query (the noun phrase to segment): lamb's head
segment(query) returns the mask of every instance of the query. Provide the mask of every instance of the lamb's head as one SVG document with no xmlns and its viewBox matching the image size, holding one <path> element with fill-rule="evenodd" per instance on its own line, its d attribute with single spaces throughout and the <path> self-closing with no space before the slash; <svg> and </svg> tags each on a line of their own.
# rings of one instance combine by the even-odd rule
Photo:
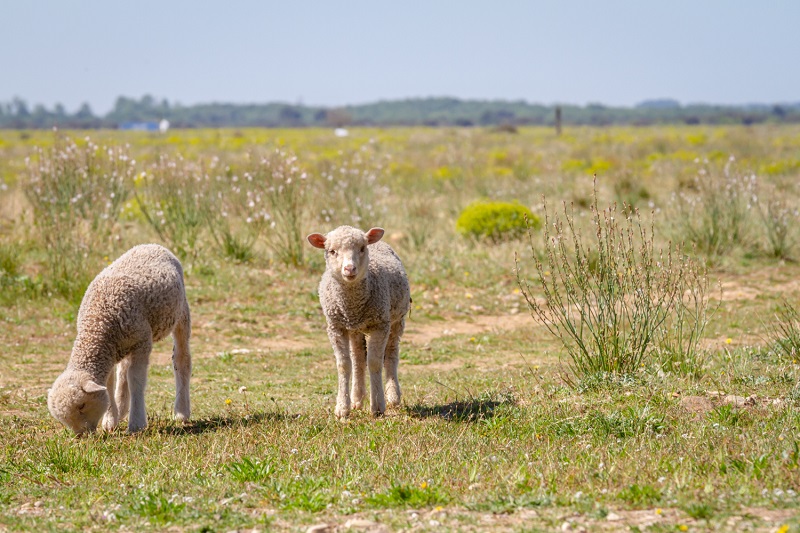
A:
<svg viewBox="0 0 800 533">
<path fill-rule="evenodd" d="M 307 239 L 313 246 L 325 250 L 327 268 L 335 279 L 347 283 L 351 283 L 361 280 L 367 273 L 369 261 L 368 245 L 378 242 L 382 237 L 385 231 L 381 228 L 373 228 L 365 232 L 349 226 L 341 226 L 325 235 L 317 233 L 308 235 Z"/>
<path fill-rule="evenodd" d="M 48 408 L 53 417 L 79 435 L 89 432 L 94 432 L 101 418 L 109 406 L 109 400 L 107 388 L 95 382 L 87 372 L 69 368 L 57 378 L 52 387 L 48 392 Z"/>
</svg>

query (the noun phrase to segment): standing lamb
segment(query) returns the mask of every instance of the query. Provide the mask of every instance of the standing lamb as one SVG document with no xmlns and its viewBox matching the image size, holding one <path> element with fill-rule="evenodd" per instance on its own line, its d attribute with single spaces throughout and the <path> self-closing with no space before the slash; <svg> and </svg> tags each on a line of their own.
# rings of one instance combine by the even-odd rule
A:
<svg viewBox="0 0 800 533">
<path fill-rule="evenodd" d="M 134 433 L 147 427 L 144 396 L 149 359 L 153 343 L 173 333 L 173 365 L 176 383 L 175 419 L 186 422 L 190 415 L 189 384 L 191 369 L 189 342 L 191 326 L 189 308 L 185 293 L 182 267 L 178 259 L 166 248 L 152 243 L 134 247 L 108 266 L 90 283 L 80 306 L 77 323 L 77 335 L 66 370 L 58 377 L 48 392 L 48 408 L 55 418 L 78 434 L 95 431 L 99 420 L 103 416 L 103 429 L 112 431 L 130 410 L 128 433 Z"/>
<path fill-rule="evenodd" d="M 326 268 L 319 286 L 319 295 L 322 308 L 327 320 L 327 330 L 335 355 L 338 373 L 338 391 L 335 413 L 338 418 L 347 418 L 352 407 L 360 408 L 364 397 L 365 365 L 370 369 L 370 404 L 373 415 L 378 416 L 385 412 L 387 400 L 392 407 L 400 404 L 401 393 L 397 375 L 399 359 L 399 342 L 404 330 L 405 318 L 411 303 L 409 284 L 401 260 L 389 245 L 380 241 L 384 233 L 382 228 L 373 228 L 366 232 L 349 226 L 340 226 L 326 235 L 315 233 L 306 237 L 313 246 L 325 250 Z M 385 395 L 382 380 L 382 368 L 386 369 L 387 381 Z M 355 373 L 351 382 L 351 369 Z"/>
</svg>

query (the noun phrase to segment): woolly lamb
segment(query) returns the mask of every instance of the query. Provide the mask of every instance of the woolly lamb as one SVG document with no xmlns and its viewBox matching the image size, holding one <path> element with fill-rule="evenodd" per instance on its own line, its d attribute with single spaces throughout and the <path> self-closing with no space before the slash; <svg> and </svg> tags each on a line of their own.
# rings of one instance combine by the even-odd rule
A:
<svg viewBox="0 0 800 533">
<path fill-rule="evenodd" d="M 153 244 L 135 246 L 102 271 L 90 284 L 80 306 L 77 323 L 77 335 L 66 370 L 58 377 L 48 392 L 48 408 L 55 418 L 78 434 L 95 431 L 101 416 L 103 429 L 112 431 L 130 410 L 128 433 L 134 433 L 147 427 L 144 396 L 149 359 L 153 343 L 173 333 L 173 361 L 176 383 L 175 417 L 179 421 L 187 421 L 190 415 L 189 384 L 191 369 L 189 341 L 191 327 L 189 308 L 185 293 L 182 267 L 178 259 L 164 247 Z"/>
<path fill-rule="evenodd" d="M 365 365 L 370 369 L 370 404 L 373 415 L 378 416 L 385 412 L 387 400 L 390 406 L 399 406 L 401 393 L 397 375 L 399 359 L 399 342 L 404 330 L 405 318 L 411 303 L 409 283 L 401 261 L 390 245 L 380 241 L 384 233 L 382 228 L 373 228 L 366 232 L 349 226 L 341 226 L 324 236 L 318 233 L 309 235 L 307 239 L 314 247 L 325 249 L 326 268 L 319 286 L 320 303 L 327 320 L 327 330 L 335 355 L 338 373 L 338 391 L 335 413 L 338 418 L 347 418 L 352 406 L 360 409 L 364 395 Z M 387 381 L 385 395 L 382 380 L 382 368 L 386 368 Z M 351 369 L 355 373 L 351 382 Z"/>
</svg>

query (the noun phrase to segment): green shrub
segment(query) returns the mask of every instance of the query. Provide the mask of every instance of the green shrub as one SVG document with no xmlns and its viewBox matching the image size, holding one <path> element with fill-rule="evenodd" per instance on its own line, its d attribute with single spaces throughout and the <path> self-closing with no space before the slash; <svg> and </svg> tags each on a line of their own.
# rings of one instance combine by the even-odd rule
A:
<svg viewBox="0 0 800 533">
<path fill-rule="evenodd" d="M 493 243 L 519 238 L 525 235 L 528 226 L 535 228 L 540 227 L 540 219 L 526 207 L 517 202 L 500 202 L 478 201 L 466 207 L 460 215 L 456 223 L 456 230 L 463 235 L 483 239 L 487 239 Z"/>
</svg>

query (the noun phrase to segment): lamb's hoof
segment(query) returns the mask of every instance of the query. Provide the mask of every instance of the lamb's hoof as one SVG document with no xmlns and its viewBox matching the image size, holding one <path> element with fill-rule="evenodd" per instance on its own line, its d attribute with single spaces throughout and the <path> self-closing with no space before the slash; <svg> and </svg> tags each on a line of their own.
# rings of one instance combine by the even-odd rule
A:
<svg viewBox="0 0 800 533">
<path fill-rule="evenodd" d="M 362 401 L 354 401 L 352 404 L 352 409 L 356 410 L 362 408 Z"/>
<path fill-rule="evenodd" d="M 401 403 L 400 396 L 396 395 L 389 391 L 386 396 L 386 402 L 389 407 L 395 408 L 399 407 Z"/>
<path fill-rule="evenodd" d="M 104 416 L 101 425 L 104 430 L 109 433 L 114 431 L 118 425 L 119 421 L 108 416 Z"/>
<path fill-rule="evenodd" d="M 335 416 L 341 421 L 346 421 L 349 416 L 350 412 L 350 407 L 338 406 L 335 409 Z"/>
<path fill-rule="evenodd" d="M 133 434 L 138 433 L 144 431 L 147 427 L 147 423 L 141 424 L 132 424 L 129 422 L 127 433 L 132 435 Z"/>
<path fill-rule="evenodd" d="M 185 424 L 189 422 L 189 415 L 187 414 L 179 413 L 175 413 L 174 415 L 174 419 L 176 423 L 181 424 Z"/>
</svg>

